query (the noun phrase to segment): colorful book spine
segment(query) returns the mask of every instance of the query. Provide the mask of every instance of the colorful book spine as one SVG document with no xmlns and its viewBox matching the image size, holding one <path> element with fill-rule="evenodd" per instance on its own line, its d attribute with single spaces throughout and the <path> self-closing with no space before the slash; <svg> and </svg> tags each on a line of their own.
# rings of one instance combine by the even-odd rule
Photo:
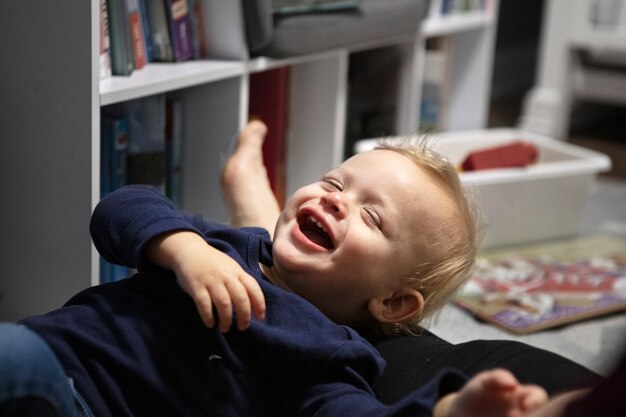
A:
<svg viewBox="0 0 626 417">
<path fill-rule="evenodd" d="M 193 57 L 193 45 L 192 36 L 193 38 L 191 23 L 190 19 L 189 4 L 188 0 L 165 0 L 171 39 L 175 61 L 179 62 L 187 60 Z"/>
<path fill-rule="evenodd" d="M 153 52 L 153 48 L 152 33 L 148 11 L 147 0 L 138 0 L 139 7 L 141 18 L 142 25 L 143 29 L 143 35 L 145 48 L 146 62 L 150 62 L 154 61 Z"/>
<path fill-rule="evenodd" d="M 145 43 L 143 25 L 138 0 L 126 0 L 126 4 L 129 22 L 131 40 L 133 52 L 135 69 L 140 69 L 144 67 L 146 62 Z"/>
</svg>

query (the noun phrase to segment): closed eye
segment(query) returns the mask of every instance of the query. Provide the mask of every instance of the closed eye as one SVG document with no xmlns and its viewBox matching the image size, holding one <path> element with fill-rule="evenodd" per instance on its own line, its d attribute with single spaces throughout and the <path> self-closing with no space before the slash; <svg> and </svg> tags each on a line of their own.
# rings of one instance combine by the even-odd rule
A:
<svg viewBox="0 0 626 417">
<path fill-rule="evenodd" d="M 370 208 L 364 208 L 366 219 L 369 223 L 378 228 L 382 230 L 382 221 L 380 217 L 376 211 Z"/>
<path fill-rule="evenodd" d="M 344 189 L 344 187 L 342 183 L 336 179 L 335 178 L 327 177 L 326 177 L 322 179 L 324 180 L 322 181 L 328 184 L 338 191 L 343 191 Z"/>
</svg>

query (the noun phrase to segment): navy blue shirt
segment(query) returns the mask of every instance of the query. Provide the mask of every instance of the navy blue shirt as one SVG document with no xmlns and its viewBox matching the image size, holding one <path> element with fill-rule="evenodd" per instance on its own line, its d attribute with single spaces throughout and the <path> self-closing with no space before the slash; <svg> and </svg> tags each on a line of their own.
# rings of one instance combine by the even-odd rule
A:
<svg viewBox="0 0 626 417">
<path fill-rule="evenodd" d="M 382 405 L 370 389 L 383 372 L 384 361 L 373 347 L 349 327 L 337 325 L 304 299 L 275 286 L 264 277 L 257 264 L 271 265 L 271 241 L 268 232 L 257 228 L 236 229 L 177 211 L 160 193 L 150 187 L 128 186 L 104 198 L 94 211 L 91 226 L 93 241 L 100 252 L 107 260 L 138 268 L 139 272 L 131 278 L 86 289 L 72 298 L 61 309 L 21 321 L 44 338 L 56 354 L 95 415 L 99 417 L 154 416 L 428 416 L 440 396 L 460 386 L 464 379 L 454 372 L 445 372 L 425 387 L 393 405 Z M 160 234 L 177 230 L 192 230 L 203 236 L 208 243 L 232 257 L 259 282 L 267 303 L 266 319 L 253 320 L 249 330 L 239 331 L 235 328 L 224 334 L 204 326 L 191 299 L 178 285 L 174 275 L 141 257 L 147 242 Z"/>
</svg>

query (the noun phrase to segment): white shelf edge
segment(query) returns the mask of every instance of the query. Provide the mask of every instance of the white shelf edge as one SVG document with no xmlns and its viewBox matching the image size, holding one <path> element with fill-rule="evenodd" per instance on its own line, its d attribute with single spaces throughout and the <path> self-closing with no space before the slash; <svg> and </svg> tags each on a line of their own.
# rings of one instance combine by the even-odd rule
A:
<svg viewBox="0 0 626 417">
<path fill-rule="evenodd" d="M 234 77 L 241 76 L 246 72 L 246 64 L 241 61 L 229 61 L 199 60 L 176 63 L 151 63 L 127 77 L 123 76 L 115 76 L 100 80 L 100 105 L 104 106 L 146 96 L 178 90 L 184 88 Z"/>
<path fill-rule="evenodd" d="M 315 53 L 313 53 L 286 58 L 273 58 L 262 56 L 252 58 L 248 61 L 247 66 L 248 71 L 252 73 L 259 72 L 275 68 L 313 62 L 339 55 L 352 53 L 389 46 L 400 45 L 413 42 L 417 39 L 417 33 L 414 35 L 403 35 L 395 36 L 364 42 L 341 48 L 337 48 Z"/>
<path fill-rule="evenodd" d="M 247 71 L 251 73 L 260 72 L 271 69 L 300 64 L 309 62 L 313 62 L 341 54 L 343 50 L 341 49 L 332 49 L 332 50 L 286 58 L 273 58 L 262 56 L 251 58 L 246 64 Z"/>
<path fill-rule="evenodd" d="M 429 16 L 424 22 L 421 29 L 421 34 L 425 37 L 430 37 L 447 35 L 488 27 L 494 24 L 493 14 L 488 11 L 475 11 L 466 13 L 440 16 Z"/>
</svg>

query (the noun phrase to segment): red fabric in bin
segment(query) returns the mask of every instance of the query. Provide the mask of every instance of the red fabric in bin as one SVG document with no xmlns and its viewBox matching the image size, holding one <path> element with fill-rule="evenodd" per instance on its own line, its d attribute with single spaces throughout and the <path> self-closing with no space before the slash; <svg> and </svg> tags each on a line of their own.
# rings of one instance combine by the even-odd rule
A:
<svg viewBox="0 0 626 417">
<path fill-rule="evenodd" d="M 508 144 L 471 152 L 462 163 L 461 168 L 465 171 L 471 171 L 497 168 L 516 167 L 523 167 L 533 163 L 538 159 L 538 149 L 534 144 L 518 141 Z"/>
</svg>

